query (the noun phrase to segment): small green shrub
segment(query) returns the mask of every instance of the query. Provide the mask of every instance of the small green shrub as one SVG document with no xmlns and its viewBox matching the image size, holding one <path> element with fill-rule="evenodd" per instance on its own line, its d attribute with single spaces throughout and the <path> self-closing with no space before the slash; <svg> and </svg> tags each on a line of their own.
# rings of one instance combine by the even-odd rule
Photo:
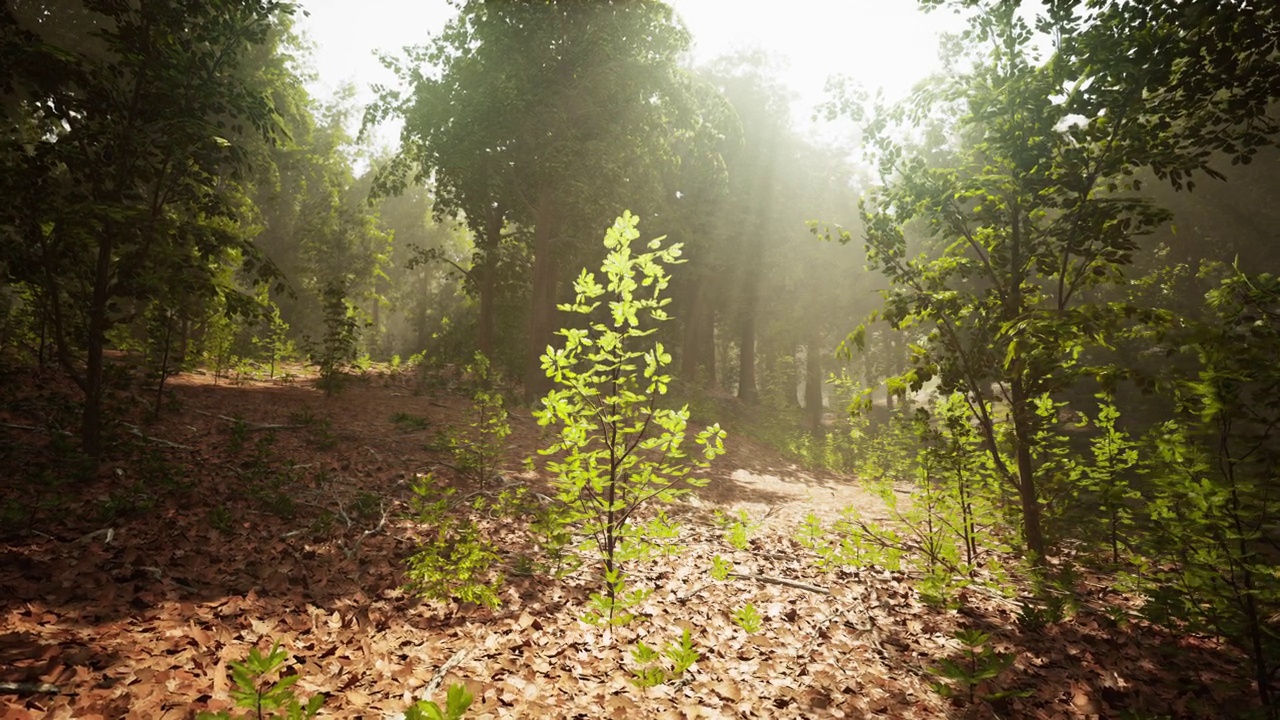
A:
<svg viewBox="0 0 1280 720">
<path fill-rule="evenodd" d="M 555 384 L 534 413 L 540 425 L 558 427 L 557 440 L 541 454 L 558 458 L 545 463 L 553 477 L 559 503 L 558 521 L 584 539 L 602 561 L 604 594 L 593 596 L 591 617 L 598 616 L 612 622 L 631 616 L 624 610 L 643 599 L 644 592 L 624 592 L 624 563 L 649 554 L 651 539 L 634 514 L 649 502 L 668 502 L 706 482 L 689 474 L 722 453 L 724 433 L 714 424 L 695 437 L 704 460 L 691 460 L 683 448 L 690 411 L 659 408 L 656 400 L 667 392 L 670 377 L 662 370 L 672 362 L 662 343 L 648 340 L 656 328 L 642 328 L 642 324 L 666 321 L 669 299 L 661 297 L 670 280 L 663 266 L 679 262 L 680 245 L 662 249 L 660 239 L 649 242 L 647 252 L 634 254 L 630 244 L 639 237 L 636 218 L 626 211 L 607 232 L 604 243 L 608 253 L 600 269 L 608 281 L 602 286 L 585 268 L 574 283 L 576 299 L 559 309 L 587 317 L 587 328 L 562 328 L 563 346 L 549 347 L 541 359 L 543 369 Z"/>
<path fill-rule="evenodd" d="M 236 707 L 251 711 L 238 717 L 245 718 L 288 720 L 303 720 L 315 717 L 325 700 L 323 695 L 314 695 L 304 703 L 296 696 L 293 687 L 301 678 L 300 674 L 280 675 L 288 660 L 288 653 L 276 641 L 265 656 L 256 647 L 251 649 L 247 661 L 231 663 L 231 674 L 235 687 L 230 692 Z M 224 711 L 217 713 L 200 712 L 198 716 L 199 720 L 232 720 L 234 716 Z"/>
<path fill-rule="evenodd" d="M 737 517 L 731 517 L 718 510 L 715 514 L 715 521 L 724 534 L 725 541 L 737 550 L 748 550 L 750 535 L 755 528 L 745 510 L 739 510 Z"/>
<path fill-rule="evenodd" d="M 723 559 L 721 556 L 717 555 L 712 558 L 712 567 L 710 571 L 712 578 L 718 581 L 726 581 L 734 569 L 734 564 L 730 561 Z"/>
<path fill-rule="evenodd" d="M 256 647 L 251 649 L 245 662 L 231 662 L 231 675 L 235 687 L 229 692 L 236 708 L 247 711 L 237 716 L 228 711 L 214 713 L 202 711 L 197 714 L 197 720 L 309 720 L 317 715 L 325 702 L 324 695 L 315 695 L 304 702 L 297 697 L 293 687 L 301 678 L 299 674 L 281 675 L 289 659 L 288 653 L 274 641 L 270 651 L 264 656 Z M 474 699 L 463 684 L 453 684 L 448 689 L 444 709 L 431 700 L 421 700 L 407 708 L 403 715 L 404 720 L 461 720 Z"/>
<path fill-rule="evenodd" d="M 661 653 L 640 640 L 631 652 L 632 666 L 632 683 L 642 689 L 659 685 L 671 680 L 677 680 L 683 677 L 700 658 L 700 654 L 693 645 L 691 633 L 686 627 L 683 631 L 679 641 L 669 641 L 664 647 Z M 668 663 L 663 663 L 664 658 Z"/>
<path fill-rule="evenodd" d="M 990 645 L 990 635 L 976 630 L 959 630 L 953 636 L 963 645 L 959 659 L 942 659 L 937 666 L 928 669 L 943 680 L 932 685 L 933 689 L 945 698 L 958 697 L 972 704 L 980 700 L 991 701 L 1011 697 L 1028 695 L 1028 691 L 995 690 L 991 689 L 979 692 L 980 687 L 989 687 L 1012 665 L 1016 658 L 1011 654 L 996 652 Z"/>
<path fill-rule="evenodd" d="M 458 470 L 479 486 L 487 485 L 500 476 L 507 449 L 506 440 L 511 432 L 503 395 L 494 387 L 502 381 L 483 354 L 477 352 L 465 371 L 474 387 L 471 394 L 472 403 L 466 429 L 446 431 L 440 445 L 452 454 Z"/>
<path fill-rule="evenodd" d="M 428 418 L 405 412 L 397 412 L 391 416 L 391 422 L 405 432 L 415 432 L 429 429 L 431 423 Z"/>
<path fill-rule="evenodd" d="M 500 603 L 497 591 L 504 579 L 497 567 L 499 557 L 492 543 L 481 535 L 473 520 L 450 511 L 450 499 L 454 493 L 454 489 L 440 487 L 431 474 L 419 476 L 413 487 L 412 509 L 416 520 L 424 527 L 431 529 L 429 537 L 407 561 L 408 590 L 422 597 L 444 601 L 455 600 L 474 603 L 488 607 L 497 607 Z"/>
<path fill-rule="evenodd" d="M 760 615 L 752 603 L 747 603 L 733 613 L 733 621 L 743 630 L 748 633 L 757 633 L 762 627 L 763 623 Z"/>
<path fill-rule="evenodd" d="M 441 709 L 434 701 L 422 700 L 409 707 L 404 714 L 404 720 L 460 720 L 472 703 L 473 697 L 463 684 L 454 684 L 449 687 L 447 692 L 445 708 Z"/>
</svg>

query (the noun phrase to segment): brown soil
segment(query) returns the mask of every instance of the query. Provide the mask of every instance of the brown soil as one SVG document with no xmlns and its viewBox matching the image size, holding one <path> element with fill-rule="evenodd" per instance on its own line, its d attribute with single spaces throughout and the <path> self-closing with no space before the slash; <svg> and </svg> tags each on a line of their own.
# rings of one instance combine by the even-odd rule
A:
<svg viewBox="0 0 1280 720">
<path fill-rule="evenodd" d="M 469 402 L 445 380 L 424 388 L 410 375 L 372 374 L 328 398 L 310 380 L 229 382 L 198 373 L 170 380 L 177 404 L 154 423 L 137 419 L 114 430 L 130 449 L 104 461 L 94 482 L 68 481 L 60 430 L 72 415 L 49 410 L 74 393 L 49 378 L 8 387 L 14 402 L 0 412 L 0 458 L 15 471 L 0 478 L 9 532 L 0 545 L 0 684 L 0 718 L 188 718 L 198 709 L 228 708 L 228 664 L 278 639 L 295 659 L 301 694 L 326 693 L 326 716 L 384 718 L 454 682 L 465 683 L 477 697 L 467 718 L 528 717 L 1046 717 L 1107 715 L 1118 707 L 1154 709 L 1187 717 L 1242 701 L 1236 657 L 1201 639 L 1180 639 L 1137 623 L 1122 631 L 1096 619 L 1055 626 L 1041 636 L 1018 633 L 1011 602 L 967 593 L 965 614 L 925 608 L 907 576 L 869 568 L 823 573 L 791 535 L 810 512 L 829 522 L 847 505 L 882 518 L 885 506 L 851 478 L 800 470 L 762 446 L 731 436 L 707 486 L 691 498 L 682 554 L 634 570 L 633 582 L 654 592 L 639 608 L 643 620 L 606 631 L 580 622 L 588 595 L 600 587 L 590 567 L 564 580 L 510 574 L 496 612 L 463 603 L 422 602 L 403 592 L 403 563 L 427 531 L 405 516 L 413 477 L 433 472 L 468 496 L 524 485 L 544 490 L 544 478 L 519 467 L 547 441 L 527 411 L 512 411 L 511 466 L 498 487 L 475 488 L 453 470 L 451 456 L 432 447 L 439 431 L 466 423 Z M 1030 697 L 965 708 L 930 691 L 932 660 L 956 652 L 951 632 L 959 625 L 988 628 L 1018 660 L 1001 687 L 1026 689 Z M 643 691 L 629 684 L 630 652 L 641 639 L 657 647 L 677 637 L 687 627 L 702 657 L 683 679 Z M 709 518 L 714 510 L 740 510 L 761 522 L 746 549 L 731 548 Z M 528 547 L 516 521 L 482 517 L 480 526 L 504 548 Z M 747 634 L 732 618 L 748 602 L 759 611 L 763 627 Z M 739 578 L 717 583 L 707 575 L 715 555 L 733 562 Z M 1132 600 L 1103 590 L 1096 601 L 1122 607 Z M 263 477 L 283 479 L 284 508 Z M 1171 649 L 1183 659 L 1173 665 L 1152 661 Z M 419 419 L 418 423 L 392 421 L 397 413 Z"/>
</svg>

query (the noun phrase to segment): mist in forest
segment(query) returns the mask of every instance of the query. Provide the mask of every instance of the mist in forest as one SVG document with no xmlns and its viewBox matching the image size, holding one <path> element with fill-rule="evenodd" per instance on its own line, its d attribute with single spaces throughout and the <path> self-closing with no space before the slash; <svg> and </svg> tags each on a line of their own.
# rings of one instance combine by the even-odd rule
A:
<svg viewBox="0 0 1280 720">
<path fill-rule="evenodd" d="M 564 424 L 541 469 L 563 505 L 603 501 L 608 522 L 521 515 L 594 539 L 606 556 L 596 618 L 629 617 L 614 552 L 631 540 L 633 507 L 618 499 L 618 487 L 665 476 L 663 491 L 621 496 L 666 501 L 700 487 L 685 462 L 700 469 L 741 439 L 790 463 L 786 471 L 737 458 L 725 480 L 822 473 L 822 482 L 875 489 L 884 515 L 813 516 L 790 539 L 829 580 L 831 568 L 872 567 L 909 578 L 921 603 L 948 611 L 977 596 L 1017 597 L 1017 626 L 1029 636 L 1088 609 L 1073 593 L 1089 584 L 1123 595 L 1134 609 L 1093 624 L 1128 632 L 1133 617 L 1180 638 L 1213 636 L 1228 648 L 1261 712 L 1275 717 L 1275 670 L 1280 667 L 1280 9 L 1244 0 L 729 2 L 718 0 L 7 0 L 0 11 L 0 395 L 4 430 L 42 438 L 32 455 L 52 460 L 22 491 L 38 499 L 0 505 L 0 521 L 45 502 L 42 482 L 75 473 L 124 478 L 128 442 L 193 453 L 193 446 L 155 435 L 167 412 L 182 412 L 173 378 L 210 377 L 218 383 L 307 384 L 326 400 L 381 380 L 413 397 L 460 398 L 477 439 L 443 430 L 427 447 L 460 487 L 513 477 L 504 422 L 527 422 L 524 445 Z M 416 588 L 494 608 L 498 594 L 430 576 L 498 558 L 430 473 L 414 474 L 418 523 L 439 527 L 437 551 L 474 550 L 474 556 L 416 559 Z M 1010 717 L 1044 708 L 1012 704 L 1032 691 L 982 693 L 1012 663 L 978 631 L 958 629 L 957 642 L 992 672 L 928 671 L 947 678 L 951 706 L 987 704 Z M 251 432 L 308 429 L 321 447 L 330 420 L 255 423 L 208 411 L 229 424 L 238 454 Z M 283 508 L 292 493 L 261 480 L 267 440 L 233 474 Z M 731 571 L 715 554 L 715 575 L 836 597 L 823 586 Z M 397 430 L 425 432 L 433 419 L 397 412 Z M 747 515 L 715 517 L 726 535 L 747 533 Z M 324 511 L 355 533 L 354 504 Z M 692 648 L 668 650 L 669 665 L 687 671 Z M 543 558 L 519 557 L 521 578 L 541 572 Z M 227 533 L 252 526 L 220 515 L 210 521 Z M 1190 705 L 1130 704 L 1195 717 Z M 737 607 L 736 627 L 755 627 L 760 618 Z M 348 560 L 381 523 L 342 548 Z"/>
</svg>

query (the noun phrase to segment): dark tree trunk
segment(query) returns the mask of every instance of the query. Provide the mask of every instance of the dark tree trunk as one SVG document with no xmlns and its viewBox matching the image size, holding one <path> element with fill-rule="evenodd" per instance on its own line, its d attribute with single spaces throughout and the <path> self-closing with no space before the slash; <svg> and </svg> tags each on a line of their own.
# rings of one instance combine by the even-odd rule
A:
<svg viewBox="0 0 1280 720">
<path fill-rule="evenodd" d="M 104 355 L 113 244 L 111 240 L 112 227 L 108 226 L 103 234 L 97 260 L 93 293 L 89 311 L 88 334 L 86 346 L 86 367 L 83 388 L 85 396 L 81 427 L 82 445 L 85 454 L 94 459 L 100 458 L 102 451 L 102 404 L 104 369 Z"/>
<path fill-rule="evenodd" d="M 541 367 L 541 356 L 553 341 L 555 328 L 556 270 L 553 245 L 559 217 L 548 189 L 544 189 L 538 210 L 534 236 L 530 321 L 525 379 L 525 400 L 531 404 L 545 395 L 551 388 L 551 381 Z"/>
<path fill-rule="evenodd" d="M 1016 444 L 1017 484 L 1023 518 L 1024 543 L 1034 566 L 1043 566 L 1046 554 L 1046 544 L 1041 525 L 1041 513 L 1035 481 L 1031 447 L 1033 431 L 1030 419 L 1030 399 L 1025 396 L 1022 380 L 1014 380 L 1012 384 L 1011 402 Z"/>
<path fill-rule="evenodd" d="M 681 361 L 681 375 L 686 382 L 705 387 L 714 387 L 716 380 L 715 322 L 713 310 L 707 302 L 703 282 L 696 282 L 689 305 L 683 340 L 683 351 Z"/>
</svg>

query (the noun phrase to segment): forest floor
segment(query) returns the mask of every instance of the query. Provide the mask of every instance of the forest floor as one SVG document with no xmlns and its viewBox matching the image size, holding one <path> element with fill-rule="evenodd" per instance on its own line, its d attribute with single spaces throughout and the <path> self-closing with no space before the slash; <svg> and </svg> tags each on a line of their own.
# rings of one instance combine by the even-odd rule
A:
<svg viewBox="0 0 1280 720">
<path fill-rule="evenodd" d="M 707 486 L 672 511 L 684 521 L 680 554 L 633 566 L 632 581 L 653 590 L 631 625 L 606 630 L 580 621 L 598 580 L 588 567 L 565 579 L 511 574 L 500 591 L 500 608 L 417 600 L 403 589 L 405 561 L 426 531 L 408 516 L 412 480 L 428 471 L 458 486 L 460 496 L 498 489 L 468 487 L 436 440 L 440 431 L 466 424 L 468 399 L 445 381 L 426 388 L 407 375 L 374 374 L 327 398 L 309 378 L 231 383 L 198 373 L 172 378 L 169 406 L 159 421 L 115 425 L 123 451 L 103 462 L 92 482 L 69 481 L 66 470 L 74 397 L 51 378 L 10 377 L 0 392 L 10 400 L 0 412 L 0 491 L 0 716 L 7 718 L 182 718 L 229 707 L 229 664 L 278 640 L 293 658 L 300 694 L 325 693 L 323 716 L 387 719 L 426 695 L 442 702 L 445 686 L 463 682 L 475 696 L 468 718 L 1226 717 L 1253 704 L 1239 656 L 1206 637 L 1171 632 L 1125 616 L 1138 602 L 1087 576 L 1080 588 L 1080 609 L 1068 618 L 1033 628 L 1018 625 L 1018 601 L 973 589 L 960 591 L 954 610 L 924 605 L 911 575 L 874 568 L 823 570 L 794 534 L 810 512 L 830 523 L 849 505 L 872 517 L 885 517 L 884 505 L 853 478 L 799 469 L 767 447 L 731 434 Z M 993 650 L 1014 656 L 1010 668 L 977 688 L 977 697 L 944 698 L 931 687 L 939 660 L 960 658 L 959 628 L 989 632 Z M 701 658 L 682 678 L 645 690 L 631 684 L 631 651 L 640 639 L 657 648 L 677 639 L 687 628 Z M 547 440 L 527 411 L 513 410 L 508 487 L 545 488 L 545 479 L 520 467 Z M 712 514 L 743 509 L 756 525 L 744 550 L 729 544 Z M 510 553 L 528 539 L 513 519 L 483 519 L 480 525 Z M 748 602 L 760 612 L 762 627 L 748 634 L 732 618 Z M 733 561 L 737 576 L 717 582 L 708 573 L 715 555 Z"/>
</svg>

